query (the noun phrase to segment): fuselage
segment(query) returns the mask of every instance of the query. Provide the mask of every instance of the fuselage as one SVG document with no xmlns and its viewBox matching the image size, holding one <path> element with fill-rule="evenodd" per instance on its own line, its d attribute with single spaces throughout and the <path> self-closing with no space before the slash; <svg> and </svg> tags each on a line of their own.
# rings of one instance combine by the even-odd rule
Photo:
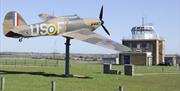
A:
<svg viewBox="0 0 180 91">
<path fill-rule="evenodd" d="M 53 36 L 60 35 L 64 33 L 70 32 L 78 30 L 88 29 L 92 31 L 93 31 L 98 28 L 101 24 L 101 21 L 99 19 L 89 18 L 81 18 L 76 15 L 71 15 L 73 16 L 67 16 L 57 17 L 45 20 L 45 21 L 39 23 L 28 25 L 22 25 L 13 27 L 11 30 L 13 33 L 17 33 L 19 37 L 28 38 L 26 37 L 31 37 L 48 36 Z M 17 35 L 16 38 L 18 38 Z"/>
</svg>

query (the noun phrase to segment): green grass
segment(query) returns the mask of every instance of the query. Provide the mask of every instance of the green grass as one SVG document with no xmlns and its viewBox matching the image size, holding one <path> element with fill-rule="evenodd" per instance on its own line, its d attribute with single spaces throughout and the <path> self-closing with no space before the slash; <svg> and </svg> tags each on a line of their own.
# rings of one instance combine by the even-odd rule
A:
<svg viewBox="0 0 180 91">
<path fill-rule="evenodd" d="M 149 67 L 143 66 L 135 66 L 135 73 L 138 74 L 144 74 L 159 73 L 157 74 L 138 76 L 134 76 L 132 77 L 123 75 L 117 75 L 103 74 L 102 71 L 103 65 L 98 63 L 86 63 L 71 61 L 71 73 L 74 74 L 86 76 L 91 77 L 91 79 L 73 78 L 53 77 L 49 77 L 41 75 L 34 75 L 25 73 L 19 74 L 13 74 L 9 72 L 9 73 L 4 74 L 0 73 L 0 77 L 4 77 L 6 78 L 5 87 L 5 91 L 50 91 L 51 89 L 50 84 L 52 80 L 56 80 L 56 91 L 118 91 L 118 87 L 121 85 L 124 86 L 125 90 L 128 91 L 179 91 L 180 89 L 180 74 L 174 71 L 176 71 L 176 67 L 169 67 L 153 66 Z M 27 62 L 26 66 L 21 66 L 19 65 L 24 65 L 23 62 L 25 59 L 22 59 L 21 60 L 17 59 L 16 64 L 18 65 L 14 66 L 14 63 L 13 65 L 15 59 L 6 59 L 9 62 L 7 66 L 3 66 L 5 65 L 5 59 L 1 59 L 0 60 L 0 64 L 4 64 L 0 66 L 0 70 L 8 71 L 27 72 L 44 72 L 48 74 L 64 74 L 64 61 L 60 61 L 59 60 L 58 65 L 54 66 L 55 65 L 57 61 L 55 60 L 37 60 L 27 59 L 26 58 Z M 123 66 L 115 65 L 113 65 L 113 69 L 117 69 L 123 71 Z M 33 61 L 37 61 L 36 65 Z M 42 67 L 41 64 L 43 64 L 44 65 Z M 49 62 L 47 63 L 44 62 Z"/>
</svg>

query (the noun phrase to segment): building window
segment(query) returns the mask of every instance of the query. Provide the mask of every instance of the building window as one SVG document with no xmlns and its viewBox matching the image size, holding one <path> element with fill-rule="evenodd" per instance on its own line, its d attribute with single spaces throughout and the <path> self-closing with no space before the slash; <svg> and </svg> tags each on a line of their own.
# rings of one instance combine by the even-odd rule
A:
<svg viewBox="0 0 180 91">
<path fill-rule="evenodd" d="M 135 43 L 132 43 L 132 47 L 135 48 L 137 47 Z"/>
<path fill-rule="evenodd" d="M 146 43 L 142 43 L 142 48 L 146 48 L 147 44 Z"/>
<path fill-rule="evenodd" d="M 141 44 L 139 44 L 141 43 L 137 44 L 137 49 L 140 49 L 141 48 Z"/>
</svg>

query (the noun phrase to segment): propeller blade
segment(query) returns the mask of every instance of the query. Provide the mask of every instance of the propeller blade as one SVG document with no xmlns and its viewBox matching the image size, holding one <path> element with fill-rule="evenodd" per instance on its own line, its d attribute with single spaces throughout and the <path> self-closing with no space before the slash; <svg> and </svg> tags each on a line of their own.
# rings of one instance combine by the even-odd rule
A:
<svg viewBox="0 0 180 91">
<path fill-rule="evenodd" d="M 103 17 L 103 7 L 102 5 L 100 13 L 99 18 L 101 21 L 101 25 L 106 33 L 109 35 L 110 35 L 110 34 L 106 28 L 103 24 L 104 24 Z"/>
<path fill-rule="evenodd" d="M 100 20 L 102 20 L 103 16 L 103 7 L 102 5 L 99 17 Z"/>
<path fill-rule="evenodd" d="M 102 25 L 103 28 L 108 35 L 110 35 L 110 34 L 104 25 Z"/>
</svg>

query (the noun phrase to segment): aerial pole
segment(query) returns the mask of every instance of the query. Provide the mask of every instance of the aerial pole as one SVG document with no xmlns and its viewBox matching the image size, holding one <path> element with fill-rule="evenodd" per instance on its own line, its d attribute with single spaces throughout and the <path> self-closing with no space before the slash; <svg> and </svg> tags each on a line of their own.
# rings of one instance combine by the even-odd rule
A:
<svg viewBox="0 0 180 91">
<path fill-rule="evenodd" d="M 69 65 L 69 52 L 70 44 L 70 40 L 71 38 L 66 37 L 66 41 L 65 45 L 66 45 L 65 58 L 65 76 L 68 77 L 70 76 Z"/>
<path fill-rule="evenodd" d="M 144 17 L 142 17 L 142 26 L 144 26 Z"/>
</svg>

